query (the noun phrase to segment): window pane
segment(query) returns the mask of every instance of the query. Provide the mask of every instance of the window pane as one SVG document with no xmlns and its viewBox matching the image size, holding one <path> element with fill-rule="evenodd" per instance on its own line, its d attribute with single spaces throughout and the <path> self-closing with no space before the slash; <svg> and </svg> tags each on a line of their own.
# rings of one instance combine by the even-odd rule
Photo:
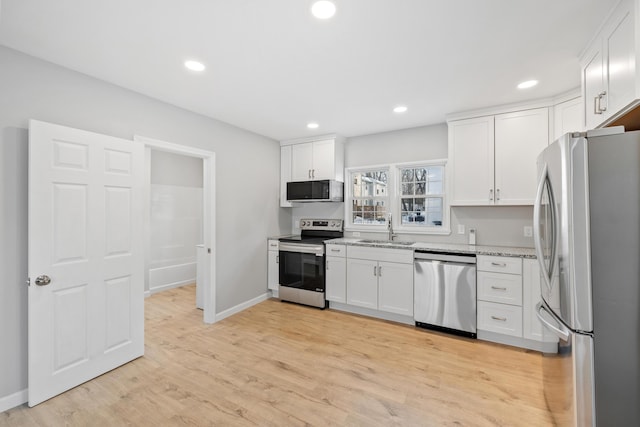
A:
<svg viewBox="0 0 640 427">
<path fill-rule="evenodd" d="M 442 188 L 442 181 L 430 181 L 428 185 L 429 190 L 427 194 L 441 194 L 443 193 Z"/>
<path fill-rule="evenodd" d="M 418 181 L 424 181 L 427 179 L 425 179 L 427 175 L 427 169 L 422 168 L 419 168 L 415 169 L 415 180 Z"/>
<path fill-rule="evenodd" d="M 430 211 L 442 211 L 443 207 L 443 202 L 442 198 L 428 198 L 427 201 L 427 209 Z"/>
<path fill-rule="evenodd" d="M 435 226 L 441 226 L 442 224 L 442 212 L 432 212 L 428 213 L 428 224 L 426 225 Z"/>
<path fill-rule="evenodd" d="M 402 184 L 402 195 L 413 195 L 414 193 L 414 184 L 410 183 L 406 184 Z"/>
<path fill-rule="evenodd" d="M 374 212 L 370 210 L 364 212 L 364 223 L 370 224 L 373 223 L 374 217 Z"/>
<path fill-rule="evenodd" d="M 401 169 L 401 178 L 402 182 L 410 182 L 414 181 L 414 170 L 412 169 Z"/>
<path fill-rule="evenodd" d="M 432 181 L 442 181 L 443 168 L 442 166 L 438 166 L 436 167 L 432 167 L 427 170 L 427 180 Z"/>
<path fill-rule="evenodd" d="M 425 199 L 423 198 L 415 198 L 414 201 L 414 205 L 413 209 L 417 212 L 420 212 L 425 210 Z"/>
<path fill-rule="evenodd" d="M 422 182 L 420 182 L 415 184 L 415 194 L 418 195 L 424 195 L 425 193 L 425 189 L 426 183 Z"/>
<path fill-rule="evenodd" d="M 401 210 L 404 211 L 413 211 L 413 199 L 411 198 L 402 198 L 401 201 Z"/>
</svg>

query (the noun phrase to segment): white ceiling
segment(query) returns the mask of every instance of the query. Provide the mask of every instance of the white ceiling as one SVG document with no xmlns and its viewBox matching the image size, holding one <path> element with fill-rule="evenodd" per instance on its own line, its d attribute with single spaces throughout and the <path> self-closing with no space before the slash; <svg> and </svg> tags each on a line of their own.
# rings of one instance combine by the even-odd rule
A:
<svg viewBox="0 0 640 427">
<path fill-rule="evenodd" d="M 616 0 L 336 0 L 337 14 L 329 21 L 316 20 L 310 13 L 311 0 L 0 0 L 0 44 L 161 100 L 278 140 L 330 133 L 354 136 L 444 122 L 448 113 L 557 95 L 580 85 L 578 56 Z M 201 74 L 185 71 L 183 60 L 195 58 L 206 64 L 207 70 Z M 538 87 L 524 91 L 516 89 L 516 84 L 526 79 L 539 79 Z M 391 112 L 397 104 L 408 105 L 409 111 L 401 115 Z M 320 128 L 310 131 L 305 124 L 311 121 L 319 122 Z"/>
</svg>

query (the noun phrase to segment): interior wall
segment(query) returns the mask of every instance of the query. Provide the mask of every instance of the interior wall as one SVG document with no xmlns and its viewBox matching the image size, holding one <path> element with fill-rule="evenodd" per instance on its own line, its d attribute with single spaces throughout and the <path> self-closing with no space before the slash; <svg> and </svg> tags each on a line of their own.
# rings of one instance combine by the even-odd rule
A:
<svg viewBox="0 0 640 427">
<path fill-rule="evenodd" d="M 150 157 L 150 249 L 148 290 L 152 293 L 167 289 L 194 283 L 196 278 L 196 245 L 203 243 L 203 159 L 151 149 Z"/>
<path fill-rule="evenodd" d="M 345 168 L 427 160 L 444 159 L 448 158 L 448 131 L 446 123 L 369 135 L 348 138 L 345 147 Z M 476 244 L 483 245 L 533 247 L 533 238 L 524 236 L 524 226 L 532 226 L 533 210 L 531 206 L 499 206 L 495 207 L 451 207 L 450 225 L 452 233 L 448 235 L 435 235 L 398 233 L 398 240 L 456 243 L 466 244 L 468 240 L 468 228 L 476 228 Z M 344 203 L 312 203 L 295 205 L 292 209 L 292 226 L 295 232 L 299 232 L 299 218 L 311 218 L 315 217 L 344 219 L 345 211 Z M 368 233 L 360 232 L 360 238 L 387 238 L 379 233 Z M 458 224 L 465 225 L 465 234 L 457 234 Z M 353 237 L 353 232 L 346 232 L 344 236 Z"/>
<path fill-rule="evenodd" d="M 3 279 L 0 286 L 0 400 L 23 392 L 27 385 L 27 289 L 25 282 L 27 275 L 27 200 L 28 120 L 35 119 L 131 140 L 135 134 L 216 152 L 216 221 L 217 239 L 214 251 L 217 266 L 216 277 L 217 286 L 216 311 L 220 312 L 265 294 L 267 273 L 266 236 L 283 234 L 291 229 L 291 212 L 279 207 L 279 167 L 280 149 L 276 141 L 150 98 L 128 90 L 0 46 L 0 231 L 0 269 Z"/>
</svg>

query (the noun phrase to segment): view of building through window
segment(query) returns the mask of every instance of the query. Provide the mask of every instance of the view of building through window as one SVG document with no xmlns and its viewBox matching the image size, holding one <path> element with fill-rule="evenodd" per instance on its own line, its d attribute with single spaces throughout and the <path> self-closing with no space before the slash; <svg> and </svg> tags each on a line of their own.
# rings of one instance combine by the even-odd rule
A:
<svg viewBox="0 0 640 427">
<path fill-rule="evenodd" d="M 388 170 L 374 170 L 376 171 L 356 172 L 351 175 L 353 185 L 352 192 L 352 224 L 384 224 L 386 220 L 388 201 Z"/>
</svg>

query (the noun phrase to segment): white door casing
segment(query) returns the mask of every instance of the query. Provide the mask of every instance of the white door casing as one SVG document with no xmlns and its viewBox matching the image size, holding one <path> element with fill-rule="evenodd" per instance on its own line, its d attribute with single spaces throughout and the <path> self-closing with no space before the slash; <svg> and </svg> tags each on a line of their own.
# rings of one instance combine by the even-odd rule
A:
<svg viewBox="0 0 640 427">
<path fill-rule="evenodd" d="M 203 160 L 203 241 L 205 248 L 203 279 L 203 319 L 205 323 L 215 323 L 216 319 L 216 254 L 215 250 L 216 244 L 216 200 L 215 196 L 216 186 L 215 174 L 216 162 L 215 152 L 200 149 L 143 136 L 135 135 L 134 140 L 145 145 L 145 159 L 146 164 L 145 175 L 145 192 L 144 199 L 147 204 L 145 208 L 143 233 L 146 244 L 150 244 L 150 209 L 149 205 L 150 179 L 150 153 L 151 149 L 200 158 Z M 149 259 L 144 259 L 144 271 L 148 271 Z"/>
<path fill-rule="evenodd" d="M 28 271 L 31 282 L 28 292 L 28 367 L 29 407 L 39 403 L 143 355 L 144 350 L 143 227 L 143 144 L 33 120 L 29 127 L 29 204 Z M 52 281 L 46 286 L 36 285 L 36 277 L 48 275 Z"/>
</svg>

